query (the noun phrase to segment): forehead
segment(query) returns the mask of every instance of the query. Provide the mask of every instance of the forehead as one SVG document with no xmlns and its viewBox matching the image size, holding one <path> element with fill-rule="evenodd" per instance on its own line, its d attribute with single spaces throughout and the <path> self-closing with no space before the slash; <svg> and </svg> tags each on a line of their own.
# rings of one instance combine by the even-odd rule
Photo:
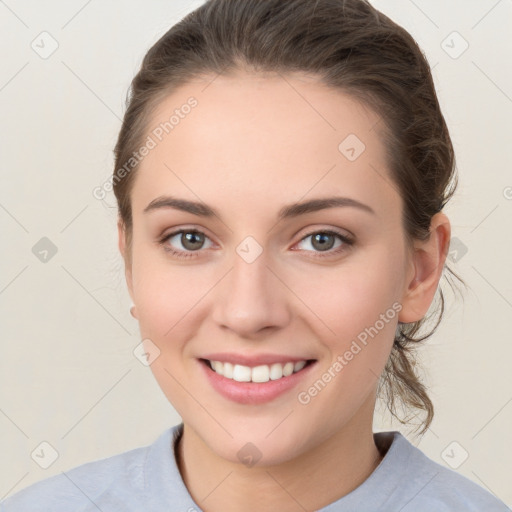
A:
<svg viewBox="0 0 512 512">
<path fill-rule="evenodd" d="M 153 140 L 154 146 L 139 166 L 134 193 L 139 189 L 140 207 L 154 198 L 158 188 L 178 189 L 190 199 L 222 198 L 224 191 L 234 203 L 233 190 L 241 197 L 239 206 L 248 208 L 249 197 L 267 199 L 285 197 L 297 200 L 309 192 L 316 196 L 324 192 L 359 195 L 359 199 L 368 198 L 377 204 L 396 194 L 387 177 L 385 150 L 380 133 L 384 126 L 378 114 L 343 91 L 328 88 L 316 78 L 301 74 L 253 73 L 239 72 L 229 76 L 210 76 L 187 83 L 170 94 L 159 103 L 148 125 L 147 135 Z"/>
<path fill-rule="evenodd" d="M 323 140 L 326 147 L 350 134 L 356 135 L 369 146 L 379 142 L 377 135 L 383 125 L 379 116 L 365 105 L 344 91 L 327 87 L 317 78 L 297 73 L 285 75 L 274 73 L 249 73 L 240 71 L 235 74 L 224 76 L 208 76 L 185 84 L 163 99 L 157 107 L 149 124 L 150 129 L 168 121 L 175 111 L 190 110 L 185 106 L 192 96 L 198 103 L 188 114 L 180 115 L 180 123 L 172 127 L 172 137 L 165 138 L 184 139 L 200 138 L 205 141 L 229 143 L 229 139 L 236 138 L 238 143 L 245 141 L 261 142 L 260 147 L 268 151 L 270 142 L 283 150 L 294 148 L 293 142 L 305 137 L 311 140 L 312 145 L 318 146 Z M 338 143 L 334 149 L 338 152 Z"/>
</svg>

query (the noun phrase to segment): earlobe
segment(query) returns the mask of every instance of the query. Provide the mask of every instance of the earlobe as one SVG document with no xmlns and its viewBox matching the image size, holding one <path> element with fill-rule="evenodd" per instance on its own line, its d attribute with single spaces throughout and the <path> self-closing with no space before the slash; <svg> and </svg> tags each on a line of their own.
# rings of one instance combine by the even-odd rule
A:
<svg viewBox="0 0 512 512">
<path fill-rule="evenodd" d="M 439 212 L 431 219 L 430 236 L 428 240 L 416 242 L 411 256 L 413 272 L 407 283 L 407 288 L 404 292 L 402 303 L 402 309 L 399 316 L 399 321 L 405 323 L 420 321 L 427 313 L 436 293 L 448 252 L 451 232 L 450 221 L 444 213 Z"/>
</svg>

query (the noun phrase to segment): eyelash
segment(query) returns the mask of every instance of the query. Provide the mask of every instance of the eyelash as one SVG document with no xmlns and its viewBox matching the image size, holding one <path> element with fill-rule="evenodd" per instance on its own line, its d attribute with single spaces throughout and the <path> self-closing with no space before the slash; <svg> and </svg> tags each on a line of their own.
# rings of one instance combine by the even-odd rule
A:
<svg viewBox="0 0 512 512">
<path fill-rule="evenodd" d="M 337 254 L 347 249 L 354 244 L 353 240 L 345 235 L 333 230 L 316 230 L 318 231 L 313 231 L 305 235 L 299 242 L 301 242 L 309 237 L 318 234 L 322 234 L 333 235 L 339 238 L 344 244 L 335 250 L 321 251 L 305 251 L 308 252 L 316 252 L 315 258 L 329 257 Z M 194 229 L 181 229 L 164 236 L 158 243 L 163 246 L 164 250 L 169 253 L 174 257 L 186 259 L 186 258 L 195 257 L 197 253 L 202 252 L 201 250 L 193 251 L 177 251 L 169 247 L 166 243 L 167 241 L 178 234 L 185 233 L 203 234 L 207 238 L 206 234 L 201 231 Z"/>
</svg>

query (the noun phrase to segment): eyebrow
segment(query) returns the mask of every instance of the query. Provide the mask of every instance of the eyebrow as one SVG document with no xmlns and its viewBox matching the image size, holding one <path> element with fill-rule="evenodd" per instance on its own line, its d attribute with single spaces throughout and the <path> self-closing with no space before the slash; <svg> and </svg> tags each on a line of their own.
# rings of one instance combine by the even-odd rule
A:
<svg viewBox="0 0 512 512">
<path fill-rule="evenodd" d="M 302 215 L 330 208 L 339 207 L 353 207 L 375 215 L 375 211 L 369 206 L 354 199 L 346 197 L 334 196 L 332 197 L 322 198 L 286 205 L 278 211 L 278 220 L 296 217 Z M 203 203 L 177 198 L 170 196 L 160 196 L 149 203 L 144 210 L 144 214 L 159 209 L 170 208 L 186 212 L 197 216 L 210 218 L 215 217 L 222 219 L 216 209 Z"/>
</svg>

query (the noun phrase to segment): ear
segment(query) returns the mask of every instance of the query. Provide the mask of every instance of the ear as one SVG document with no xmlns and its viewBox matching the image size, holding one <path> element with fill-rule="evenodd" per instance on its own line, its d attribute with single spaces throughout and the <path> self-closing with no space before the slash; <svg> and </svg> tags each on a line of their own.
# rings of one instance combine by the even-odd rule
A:
<svg viewBox="0 0 512 512">
<path fill-rule="evenodd" d="M 430 229 L 430 238 L 426 241 L 415 241 L 411 256 L 411 270 L 408 276 L 402 300 L 402 308 L 398 318 L 399 322 L 408 323 L 419 321 L 425 316 L 432 302 L 440 280 L 449 248 L 451 232 L 450 221 L 444 213 L 440 212 L 432 217 Z"/>
<path fill-rule="evenodd" d="M 133 302 L 134 299 L 133 288 L 132 275 L 132 271 L 131 256 L 129 253 L 130 249 L 127 244 L 126 229 L 124 224 L 122 220 L 118 220 L 118 245 L 119 249 L 124 261 L 125 269 L 125 276 L 129 293 Z"/>
</svg>

